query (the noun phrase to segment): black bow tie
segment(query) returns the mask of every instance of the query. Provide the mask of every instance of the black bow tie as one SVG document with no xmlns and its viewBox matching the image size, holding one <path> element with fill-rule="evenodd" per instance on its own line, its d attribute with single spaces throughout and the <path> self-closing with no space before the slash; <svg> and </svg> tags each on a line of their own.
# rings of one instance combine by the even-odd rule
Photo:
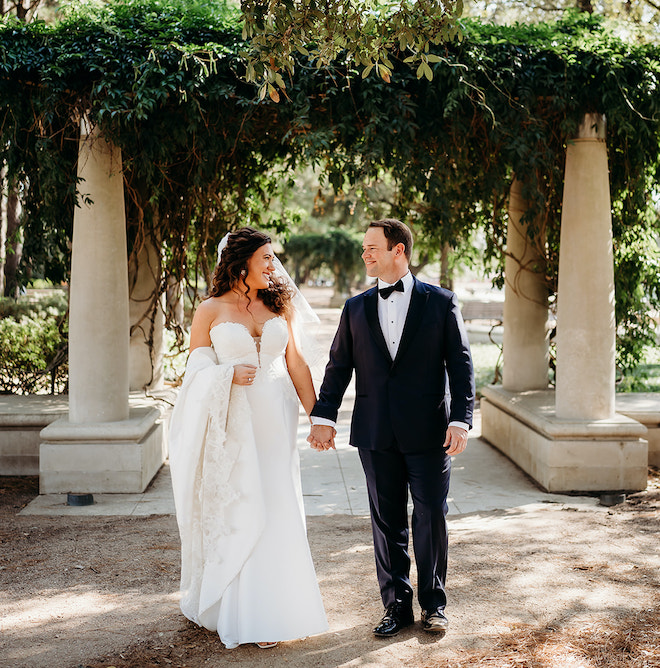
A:
<svg viewBox="0 0 660 668">
<path fill-rule="evenodd" d="M 382 298 L 386 299 L 390 297 L 393 292 L 396 291 L 404 292 L 404 286 L 402 280 L 400 279 L 393 285 L 379 289 L 379 294 Z"/>
</svg>

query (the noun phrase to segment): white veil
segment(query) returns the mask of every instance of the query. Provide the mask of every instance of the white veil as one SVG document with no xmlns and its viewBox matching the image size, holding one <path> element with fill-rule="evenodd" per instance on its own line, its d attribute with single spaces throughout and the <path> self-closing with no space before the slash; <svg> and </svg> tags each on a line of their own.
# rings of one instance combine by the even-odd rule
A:
<svg viewBox="0 0 660 668">
<path fill-rule="evenodd" d="M 293 331 L 298 347 L 309 367 L 315 380 L 319 380 L 318 375 L 324 369 L 320 366 L 324 360 L 324 355 L 316 335 L 317 326 L 321 323 L 319 318 L 284 267 L 279 259 L 275 255 L 273 262 L 275 269 L 273 275 L 277 278 L 283 279 L 291 290 L 293 294 L 292 302 L 293 314 L 291 321 Z M 231 232 L 229 232 L 222 239 L 218 245 L 217 264 L 221 262 L 221 256 Z"/>
</svg>

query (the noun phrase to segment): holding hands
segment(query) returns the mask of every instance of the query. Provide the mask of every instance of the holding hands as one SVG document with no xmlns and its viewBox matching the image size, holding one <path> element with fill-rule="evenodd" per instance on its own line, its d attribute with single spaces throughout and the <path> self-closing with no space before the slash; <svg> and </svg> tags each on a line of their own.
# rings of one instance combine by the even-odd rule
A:
<svg viewBox="0 0 660 668">
<path fill-rule="evenodd" d="M 331 425 L 312 425 L 307 440 L 312 448 L 318 451 L 323 451 L 335 448 L 334 439 L 336 431 Z"/>
<path fill-rule="evenodd" d="M 335 448 L 334 439 L 337 430 L 331 426 L 317 424 L 319 425 L 312 425 L 307 440 L 312 448 L 318 451 L 323 451 Z M 451 456 L 457 455 L 463 452 L 466 448 L 468 440 L 468 431 L 458 426 L 453 425 L 447 428 L 445 441 L 443 447 L 447 450 L 447 454 Z"/>
</svg>

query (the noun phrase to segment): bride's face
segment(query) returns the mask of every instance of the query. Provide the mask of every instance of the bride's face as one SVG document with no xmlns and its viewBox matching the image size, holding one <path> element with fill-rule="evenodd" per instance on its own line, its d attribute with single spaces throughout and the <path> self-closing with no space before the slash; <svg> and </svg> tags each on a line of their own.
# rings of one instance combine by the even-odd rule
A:
<svg viewBox="0 0 660 668">
<path fill-rule="evenodd" d="M 246 284 L 253 290 L 265 289 L 269 287 L 271 274 L 275 269 L 273 262 L 274 254 L 271 243 L 267 243 L 254 252 L 247 262 L 247 267 Z"/>
</svg>

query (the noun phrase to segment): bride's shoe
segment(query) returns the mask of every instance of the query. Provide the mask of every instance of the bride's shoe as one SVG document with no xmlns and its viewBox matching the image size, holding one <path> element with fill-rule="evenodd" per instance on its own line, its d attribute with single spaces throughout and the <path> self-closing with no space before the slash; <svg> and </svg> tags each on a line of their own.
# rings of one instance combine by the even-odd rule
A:
<svg viewBox="0 0 660 668">
<path fill-rule="evenodd" d="M 261 649 L 267 649 L 275 647 L 279 643 L 275 642 L 263 642 L 261 643 L 254 643 Z"/>
</svg>

